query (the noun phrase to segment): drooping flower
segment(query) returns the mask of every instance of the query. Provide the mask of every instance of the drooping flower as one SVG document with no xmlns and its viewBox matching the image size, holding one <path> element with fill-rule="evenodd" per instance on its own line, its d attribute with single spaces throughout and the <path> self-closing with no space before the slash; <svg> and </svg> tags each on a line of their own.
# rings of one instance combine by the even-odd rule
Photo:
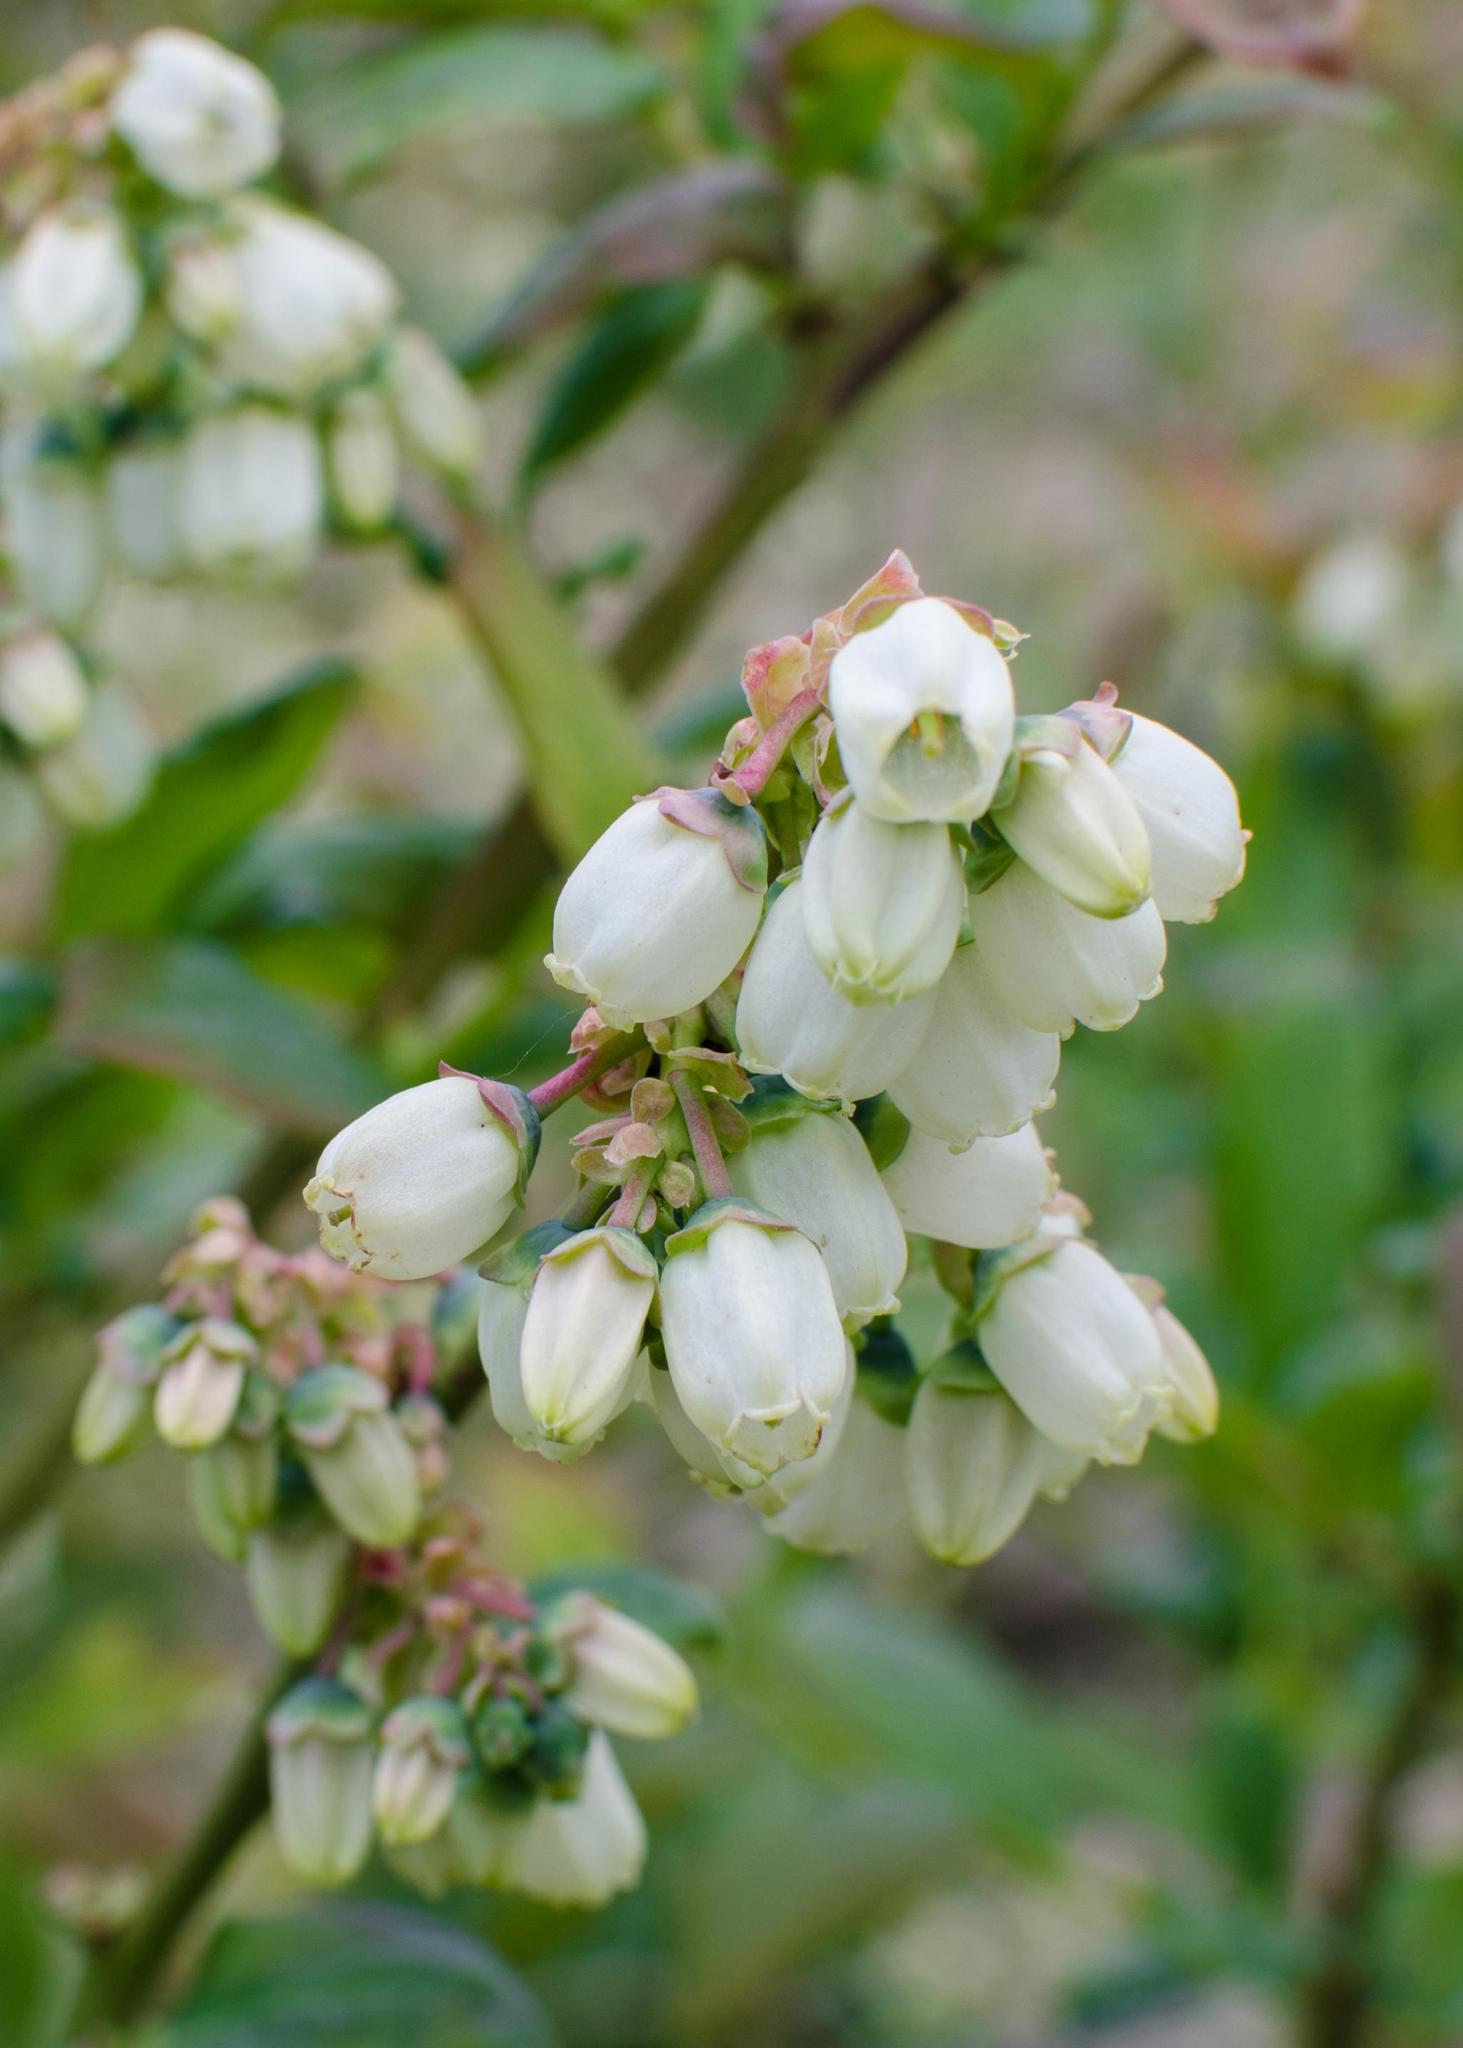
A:
<svg viewBox="0 0 1463 2048">
<path fill-rule="evenodd" d="M 573 1444 L 593 1442 L 621 1410 L 640 1349 L 646 1318 L 656 1294 L 657 1267 L 653 1256 L 639 1236 L 618 1227 L 604 1226 L 569 1237 L 544 1255 L 534 1279 L 521 1335 L 520 1374 L 524 1404 L 537 1429 L 550 1441 Z"/>
<path fill-rule="evenodd" d="M 1019 767 L 1011 797 L 992 813 L 993 823 L 1028 867 L 1076 908 L 1099 918 L 1119 918 L 1136 909 L 1148 896 L 1151 864 L 1148 836 L 1134 801 L 1115 774 L 1074 721 L 1055 718 L 1032 721 L 1030 739 L 1018 739 Z"/>
<path fill-rule="evenodd" d="M 280 108 L 271 84 L 255 67 L 205 37 L 180 28 L 158 28 L 143 35 L 132 45 L 126 70 L 109 100 L 111 126 L 126 142 L 145 171 L 171 191 L 191 200 L 223 198 L 271 168 L 280 150 Z"/>
<path fill-rule="evenodd" d="M 907 1067 L 889 1082 L 890 1097 L 918 1130 L 954 1146 L 1015 1131 L 1050 1104 L 1060 1059 L 1060 1038 L 1055 1031 L 1037 1031 L 1016 1019 L 997 996 L 980 949 L 969 943 L 958 948 L 938 988 L 929 1022 Z"/>
<path fill-rule="evenodd" d="M 1114 1030 L 1133 1018 L 1140 1004 L 1160 991 L 1167 944 L 1162 920 L 1152 900 L 1120 918 L 1098 918 L 1077 909 L 1018 860 L 986 890 L 971 895 L 969 912 L 974 938 L 992 989 L 1005 1009 L 1034 1031 L 1068 1034 L 1077 1022 L 1098 1030 Z"/>
<path fill-rule="evenodd" d="M 1037 1228 L 1054 1186 L 1052 1169 L 1034 1125 L 1030 1124 L 1006 1136 L 975 1139 L 969 1146 L 958 1150 L 912 1129 L 899 1155 L 884 1169 L 882 1177 L 904 1229 L 969 1249 L 996 1249 L 1027 1237 Z"/>
<path fill-rule="evenodd" d="M 814 832 L 803 863 L 801 896 L 808 949 L 835 989 L 855 1003 L 896 1003 L 934 987 L 948 966 L 964 915 L 965 888 L 947 828 L 938 824 L 895 825 L 877 820 L 853 800 L 826 813 Z"/>
</svg>

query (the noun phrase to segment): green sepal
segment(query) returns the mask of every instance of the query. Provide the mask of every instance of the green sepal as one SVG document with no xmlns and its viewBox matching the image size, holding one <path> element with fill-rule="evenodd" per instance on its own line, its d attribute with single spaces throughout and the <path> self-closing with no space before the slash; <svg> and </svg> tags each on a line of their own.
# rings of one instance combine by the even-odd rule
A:
<svg viewBox="0 0 1463 2048">
<path fill-rule="evenodd" d="M 766 831 L 755 807 L 734 804 L 712 788 L 687 790 L 666 786 L 652 793 L 650 799 L 668 821 L 699 836 L 718 840 L 736 883 L 753 894 L 764 894 L 768 883 L 768 855 Z"/>
<path fill-rule="evenodd" d="M 527 1710 L 523 1703 L 514 1699 L 488 1698 L 472 1716 L 471 1730 L 475 1751 L 486 1771 L 495 1774 L 508 1770 L 526 1755 L 532 1739 L 532 1728 Z"/>
<path fill-rule="evenodd" d="M 477 1269 L 483 1278 L 494 1283 L 516 1287 L 524 1294 L 528 1292 L 542 1259 L 578 1233 L 558 1219 L 553 1219 L 521 1233 L 489 1256 Z"/>
<path fill-rule="evenodd" d="M 140 1386 L 152 1386 L 159 1376 L 165 1353 L 182 1328 L 179 1319 L 157 1304 L 143 1304 L 123 1312 L 109 1322 L 99 1333 L 98 1344 L 100 1360 L 117 1379 Z"/>
<path fill-rule="evenodd" d="M 696 1209 L 680 1229 L 666 1240 L 665 1253 L 667 1259 L 702 1246 L 716 1228 L 729 1221 L 741 1221 L 773 1232 L 793 1231 L 794 1227 L 739 1196 L 713 1197 Z"/>
<path fill-rule="evenodd" d="M 531 1744 L 524 1758 L 522 1767 L 529 1778 L 554 1798 L 575 1797 L 580 1787 L 590 1731 L 587 1725 L 557 1700 L 550 1700 L 533 1720 Z"/>
<path fill-rule="evenodd" d="M 285 1427 L 292 1438 L 312 1451 L 332 1448 L 339 1444 L 356 1417 L 384 1411 L 390 1403 L 385 1384 L 366 1372 L 342 1362 L 332 1361 L 303 1374 L 286 1392 L 282 1410 Z"/>
<path fill-rule="evenodd" d="M 435 1696 L 417 1696 L 404 1701 L 387 1716 L 380 1731 L 381 1743 L 405 1751 L 424 1744 L 437 1762 L 457 1770 L 464 1770 L 472 1759 L 467 1722 L 456 1700 Z"/>
<path fill-rule="evenodd" d="M 857 1393 L 886 1421 L 899 1427 L 906 1426 L 919 1380 L 919 1366 L 904 1336 L 890 1319 L 880 1319 L 867 1326 L 857 1341 Z"/>
<path fill-rule="evenodd" d="M 632 1278 L 658 1280 L 659 1270 L 653 1254 L 641 1238 L 631 1231 L 615 1225 L 601 1225 L 574 1235 L 544 1254 L 540 1264 L 564 1262 L 578 1256 L 593 1243 L 603 1244 L 621 1268 Z"/>
<path fill-rule="evenodd" d="M 229 1432 L 252 1441 L 260 1439 L 273 1428 L 280 1415 L 281 1399 L 277 1386 L 262 1371 L 250 1370 L 246 1376 L 238 1405 Z"/>
<path fill-rule="evenodd" d="M 876 1167 L 881 1172 L 894 1163 L 905 1148 L 912 1128 L 909 1120 L 886 1093 L 858 1101 L 852 1118 Z"/>
<path fill-rule="evenodd" d="M 976 1393 L 991 1393 L 1001 1391 L 1000 1383 L 986 1362 L 977 1344 L 971 1338 L 962 1338 L 934 1361 L 925 1377 L 932 1383 L 946 1390 Z"/>
<path fill-rule="evenodd" d="M 809 1115 L 842 1114 L 837 1104 L 803 1096 L 793 1089 L 780 1075 L 753 1077 L 751 1097 L 740 1106 L 752 1136 L 792 1127 Z"/>
<path fill-rule="evenodd" d="M 267 1740 L 276 1747 L 315 1737 L 342 1743 L 361 1741 L 370 1737 L 374 1720 L 369 1706 L 352 1688 L 335 1679 L 310 1676 L 293 1685 L 271 1712 L 266 1727 Z"/>
<path fill-rule="evenodd" d="M 978 824 L 972 828 L 972 849 L 965 855 L 964 866 L 967 885 L 972 894 L 984 893 L 1010 869 L 1017 857 L 1013 849 L 1004 839 L 994 836 Z"/>
<path fill-rule="evenodd" d="M 1075 1241 L 1066 1236 L 1038 1231 L 1031 1237 L 1017 1244 L 997 1250 L 981 1252 L 976 1259 L 974 1277 L 974 1296 L 968 1319 L 972 1329 L 988 1311 L 1004 1282 L 1017 1272 L 1052 1255 L 1062 1244 Z"/>
</svg>

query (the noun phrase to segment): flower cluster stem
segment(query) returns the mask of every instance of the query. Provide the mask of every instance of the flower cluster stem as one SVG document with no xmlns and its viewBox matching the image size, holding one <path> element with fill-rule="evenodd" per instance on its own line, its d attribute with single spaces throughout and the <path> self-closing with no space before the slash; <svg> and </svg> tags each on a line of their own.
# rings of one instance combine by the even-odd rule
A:
<svg viewBox="0 0 1463 2048">
<path fill-rule="evenodd" d="M 749 802 L 761 795 L 794 738 L 816 715 L 822 700 L 819 690 L 807 689 L 795 696 L 760 739 L 751 753 L 740 767 L 720 779 L 722 788 L 735 788 Z"/>
<path fill-rule="evenodd" d="M 637 1034 L 622 1034 L 601 1047 L 588 1049 L 567 1067 L 526 1093 L 540 1116 L 546 1116 L 580 1093 L 601 1075 L 630 1055 L 641 1042 Z"/>
<path fill-rule="evenodd" d="M 708 1199 L 731 1196 L 733 1188 L 703 1094 L 689 1075 L 681 1070 L 672 1076 L 672 1085 L 684 1117 L 705 1194 Z"/>
</svg>

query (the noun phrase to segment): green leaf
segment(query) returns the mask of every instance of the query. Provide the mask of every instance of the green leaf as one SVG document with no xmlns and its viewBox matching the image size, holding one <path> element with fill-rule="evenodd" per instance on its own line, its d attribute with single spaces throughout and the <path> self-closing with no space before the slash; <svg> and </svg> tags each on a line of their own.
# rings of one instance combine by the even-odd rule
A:
<svg viewBox="0 0 1463 2048">
<path fill-rule="evenodd" d="M 315 664 L 270 696 L 204 727 L 164 759 L 148 799 L 139 811 L 109 832 L 72 838 L 57 893 L 56 931 L 62 941 L 86 933 L 141 935 L 168 928 L 192 893 L 259 822 L 289 800 L 303 784 L 351 693 L 356 671 L 343 661 Z"/>
<path fill-rule="evenodd" d="M 0 958 L 0 1047 L 11 1047 L 36 1037 L 45 1026 L 54 1002 L 54 982 L 50 974 L 28 962 L 14 957 Z"/>
<path fill-rule="evenodd" d="M 7 1856 L 0 1864 L 0 1985 L 3 1989 L 6 2048 L 57 2048 L 66 2035 L 66 2003 L 79 1971 L 77 1953 L 44 1918 L 32 1883 L 24 1871 Z"/>
<path fill-rule="evenodd" d="M 308 2048 L 492 2048 L 552 2048 L 554 2030 L 533 1993 L 494 1951 L 470 1934 L 421 1911 L 354 1902 L 291 1917 L 229 1923 L 216 1935 L 185 2004 L 156 2035 L 156 2048 Z"/>
<path fill-rule="evenodd" d="M 727 1623 L 719 1602 L 706 1589 L 649 1566 L 610 1562 L 567 1566 L 536 1578 L 529 1589 L 536 1600 L 545 1601 L 575 1589 L 591 1592 L 643 1624 L 679 1649 L 715 1647 L 724 1637 Z"/>
<path fill-rule="evenodd" d="M 320 820 L 274 820 L 249 839 L 190 904 L 189 925 L 200 932 L 231 932 L 325 927 L 360 922 L 396 929 L 412 915 L 428 892 L 453 870 L 482 835 L 478 822 L 382 813 Z"/>
<path fill-rule="evenodd" d="M 298 97 L 290 109 L 292 127 L 327 183 L 358 179 L 379 167 L 398 148 L 423 133 L 437 133 L 454 122 L 497 116 L 560 124 L 610 123 L 637 114 L 661 96 L 665 82 L 659 68 L 636 50 L 572 29 L 485 25 L 403 40 L 359 58 Z"/>
<path fill-rule="evenodd" d="M 386 1081 L 305 1004 L 260 980 L 227 951 L 204 943 L 105 939 L 83 942 L 64 957 L 57 1041 L 74 1055 L 171 1077 L 218 1093 L 251 1109 L 272 1124 L 311 1133 L 335 1130 L 388 1092 Z"/>
<path fill-rule="evenodd" d="M 504 355 L 576 319 L 610 295 L 629 286 L 664 284 L 706 276 L 722 264 L 735 263 L 758 270 L 784 270 L 793 262 L 791 193 L 784 178 L 771 167 L 745 158 L 723 158 L 660 176 L 613 198 L 555 241 L 504 305 L 459 355 L 465 367 L 480 372 Z"/>
<path fill-rule="evenodd" d="M 608 429 L 688 342 L 701 317 L 710 288 L 700 280 L 646 286 L 624 294 L 592 327 L 552 385 L 520 468 L 520 488 L 527 488 L 553 466 Z"/>
</svg>

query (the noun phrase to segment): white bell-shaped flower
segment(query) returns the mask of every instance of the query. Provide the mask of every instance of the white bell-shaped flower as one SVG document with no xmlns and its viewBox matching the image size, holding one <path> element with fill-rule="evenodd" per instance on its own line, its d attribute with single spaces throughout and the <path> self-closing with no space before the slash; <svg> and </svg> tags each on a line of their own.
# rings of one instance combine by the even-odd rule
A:
<svg viewBox="0 0 1463 2048">
<path fill-rule="evenodd" d="M 186 1326 L 162 1354 L 163 1369 L 156 1386 L 153 1409 L 155 1426 L 162 1440 L 175 1449 L 198 1451 L 216 1442 L 226 1433 L 238 1409 L 248 1368 L 258 1356 L 258 1343 L 246 1328 L 221 1319 L 209 1318 Z"/>
<path fill-rule="evenodd" d="M 392 336 L 383 371 L 387 398 L 403 442 L 418 461 L 451 477 L 471 477 L 481 462 L 484 439 L 481 416 L 472 391 L 432 338 L 419 328 L 404 327 Z"/>
<path fill-rule="evenodd" d="M 385 402 L 375 390 L 359 386 L 342 396 L 326 428 L 326 452 L 331 498 L 342 521 L 355 532 L 378 532 L 390 519 L 397 501 L 400 468 L 397 440 Z"/>
<path fill-rule="evenodd" d="M 369 1852 L 372 1838 L 372 1784 L 375 1756 L 370 1709 L 356 1693 L 334 1679 L 312 1677 L 299 1681 L 272 1712 L 267 1725 L 271 1805 L 275 1834 L 284 1860 L 296 1874 L 318 1885 L 345 1883 L 360 1870 Z"/>
<path fill-rule="evenodd" d="M 486 1101 L 475 1079 L 451 1074 L 392 1095 L 346 1127 L 325 1148 L 303 1198 L 319 1218 L 323 1249 L 356 1270 L 395 1280 L 423 1279 L 467 1260 L 489 1242 L 516 1207 L 536 1150 L 536 1134 L 517 1130 Z"/>
<path fill-rule="evenodd" d="M 890 824 L 873 817 L 854 799 L 825 814 L 812 835 L 802 869 L 803 916 L 810 952 L 834 987 L 854 1003 L 897 1003 L 933 987 L 949 965 L 965 909 L 965 882 L 946 827 L 940 824 Z"/>
<path fill-rule="evenodd" d="M 904 1230 L 970 1249 L 997 1249 L 1029 1236 L 1038 1226 L 1055 1186 L 1053 1171 L 1034 1124 L 1004 1136 L 978 1139 L 960 1150 L 912 1129 L 898 1157 L 885 1167 L 882 1178 Z"/>
<path fill-rule="evenodd" d="M 296 576 L 309 564 L 318 544 L 324 509 L 324 485 L 320 446 L 308 420 L 260 404 L 197 420 L 184 442 L 179 481 L 179 524 L 193 566 L 210 573 L 271 581 Z"/>
<path fill-rule="evenodd" d="M 177 573 L 182 557 L 179 507 L 182 443 L 174 438 L 137 440 L 116 450 L 107 463 L 106 477 L 107 540 L 109 548 L 125 569 L 146 580 L 162 581 Z"/>
<path fill-rule="evenodd" d="M 934 597 L 903 602 L 881 625 L 855 635 L 832 659 L 828 694 L 842 765 L 856 796 L 873 817 L 896 823 L 927 821 L 967 824 L 987 810 L 1000 780 L 1014 735 L 1014 700 L 1008 664 L 994 644 L 952 607 Z"/>
<path fill-rule="evenodd" d="M 351 1539 L 317 1508 L 301 1517 L 268 1525 L 249 1535 L 244 1561 L 245 1583 L 255 1617 L 270 1640 L 290 1657 L 309 1657 L 323 1645 L 338 1614 L 348 1578 L 352 1555 Z"/>
<path fill-rule="evenodd" d="M 495 1421 L 520 1449 L 534 1452 L 552 1462 L 573 1462 L 590 1447 L 588 1443 L 564 1443 L 548 1438 L 531 1413 L 524 1395 L 522 1369 L 522 1335 L 534 1280 L 542 1254 L 567 1236 L 561 1225 L 549 1224 L 523 1234 L 488 1261 L 480 1297 L 477 1328 L 480 1359 L 488 1382 L 490 1403 Z M 637 1375 L 633 1375 L 624 1399 L 631 1399 Z"/>
<path fill-rule="evenodd" d="M 532 1285 L 521 1340 L 521 1385 L 525 1407 L 537 1428 L 550 1442 L 593 1443 L 623 1407 L 641 1346 L 646 1318 L 656 1294 L 656 1261 L 643 1241 L 630 1231 L 609 1225 L 572 1235 L 544 1256 Z"/>
<path fill-rule="evenodd" d="M 1152 850 L 1152 898 L 1163 919 L 1188 923 L 1208 922 L 1217 910 L 1218 899 L 1241 881 L 1246 863 L 1246 840 L 1234 785 L 1219 764 L 1190 741 L 1157 722 L 1133 713 L 1127 737 L 1113 761 L 1112 771 L 1141 816 Z"/>
<path fill-rule="evenodd" d="M 264 199 L 251 197 L 235 203 L 233 214 L 239 232 L 234 247 L 240 289 L 239 316 L 219 347 L 219 362 L 223 372 L 245 387 L 283 398 L 306 399 L 329 383 L 358 370 L 396 312 L 399 293 L 390 273 L 373 253 L 314 219 Z"/>
<path fill-rule="evenodd" d="M 462 1709 L 455 1700 L 428 1695 L 406 1699 L 388 1715 L 380 1730 L 380 1743 L 372 1783 L 372 1807 L 376 1826 L 384 1844 L 407 1845 L 428 1841 L 444 1826 L 473 1755 Z"/>
<path fill-rule="evenodd" d="M 988 889 L 971 896 L 969 912 L 974 938 L 995 996 L 1010 1013 L 1034 1030 L 1068 1035 L 1077 1022 L 1098 1030 L 1117 1029 L 1135 1015 L 1140 1003 L 1161 991 L 1166 942 L 1162 919 L 1151 899 L 1121 919 L 1103 919 L 1079 911 L 1018 860 Z"/>
<path fill-rule="evenodd" d="M 768 1529 L 797 1548 L 824 1555 L 858 1554 L 898 1524 L 904 1505 L 903 1466 L 905 1432 L 881 1416 L 868 1400 L 855 1393 L 831 1456 L 825 1463 L 821 1450 L 808 1463 L 817 1468 L 810 1482 L 765 1522 Z"/>
<path fill-rule="evenodd" d="M 662 1329 L 671 1378 L 684 1411 L 714 1446 L 765 1477 L 785 1464 L 814 1454 L 849 1371 L 846 1345 L 826 1266 L 814 1243 L 793 1227 L 736 1200 L 706 1203 L 668 1243 L 661 1281 Z"/>
<path fill-rule="evenodd" d="M 103 501 L 98 475 L 91 466 L 65 457 L 40 454 L 22 439 L 7 449 L 3 495 L 6 554 L 20 594 L 30 608 L 65 629 L 83 625 L 101 592 L 105 575 L 105 533 Z"/>
<path fill-rule="evenodd" d="M 802 883 L 795 881 L 784 888 L 768 911 L 748 960 L 737 1005 L 737 1031 L 743 1063 L 755 1073 L 783 1075 L 798 1092 L 821 1099 L 852 1101 L 882 1092 L 912 1059 L 934 1007 L 932 990 L 897 1005 L 853 1005 L 828 982 L 808 947 L 801 902 Z"/>
<path fill-rule="evenodd" d="M 48 628 L 23 627 L 0 643 L 0 722 L 27 746 L 39 749 L 57 745 L 79 731 L 88 709 L 88 689 L 80 663 L 68 643 Z"/>
<path fill-rule="evenodd" d="M 36 758 L 34 769 L 49 804 L 70 824 L 81 829 L 101 830 L 132 814 L 144 801 L 152 782 L 157 759 L 153 742 L 132 701 L 114 685 L 91 691 L 83 724 L 71 738 Z"/>
<path fill-rule="evenodd" d="M 1036 1495 L 1043 1468 L 1043 1440 L 1004 1392 L 948 1387 L 927 1378 L 916 1395 L 905 1436 L 905 1482 L 910 1517 L 919 1539 L 932 1556 L 947 1564 L 971 1567 L 999 1551 L 1021 1525 Z"/>
<path fill-rule="evenodd" d="M 226 229 L 201 231 L 192 229 L 174 238 L 168 246 L 163 295 L 167 312 L 174 325 L 195 342 L 214 348 L 238 325 L 242 307 L 242 278 L 236 255 L 236 237 Z"/>
<path fill-rule="evenodd" d="M 992 1369 L 1031 1423 L 1057 1445 L 1109 1465 L 1137 1462 L 1151 1430 L 1172 1412 L 1171 1386 L 1154 1320 L 1127 1282 L 1089 1243 L 1073 1237 L 1038 1238 L 1030 1249 L 1020 1248 L 980 1311 L 976 1336 Z"/>
<path fill-rule="evenodd" d="M 149 175 L 172 192 L 189 199 L 223 198 L 270 169 L 280 154 L 280 110 L 272 85 L 255 67 L 204 36 L 179 28 L 159 28 L 140 36 L 130 49 L 126 69 L 108 105 L 111 124 Z"/>
<path fill-rule="evenodd" d="M 571 1800 L 540 1798 L 525 1817 L 514 1823 L 501 1865 L 503 1886 L 559 1905 L 597 1906 L 638 1882 L 648 1845 L 644 1820 L 621 1771 L 607 1736 L 597 1728 L 590 1737 L 580 1789 Z"/>
<path fill-rule="evenodd" d="M 888 1084 L 892 1100 L 919 1131 L 955 1146 L 1016 1130 L 1051 1104 L 1062 1044 L 1056 1031 L 1038 1032 L 1017 1020 L 996 995 L 979 949 L 969 944 L 958 947 L 936 993 L 932 1017 L 908 1066 Z"/>
<path fill-rule="evenodd" d="M 1213 1435 L 1218 1426 L 1220 1396 L 1209 1361 L 1190 1332 L 1164 1304 L 1161 1287 L 1145 1277 L 1130 1275 L 1130 1285 L 1152 1315 L 1171 1392 L 1171 1412 L 1156 1425 L 1160 1434 L 1180 1444 L 1195 1444 Z"/>
<path fill-rule="evenodd" d="M 572 1676 L 562 1699 L 579 1718 L 615 1734 L 646 1740 L 666 1739 L 681 1730 L 697 1712 L 697 1684 L 688 1664 L 659 1635 L 589 1593 L 576 1592 L 557 1605 L 547 1623 L 547 1633 L 568 1651 Z"/>
<path fill-rule="evenodd" d="M 1150 872 L 1149 839 L 1134 801 L 1093 745 L 1072 721 L 1056 718 L 1039 722 L 1037 740 L 1023 745 L 1013 794 L 991 816 L 1004 838 L 1033 872 L 1080 910 L 1101 918 L 1120 918 L 1138 907 L 1148 895 Z"/>
<path fill-rule="evenodd" d="M 11 279 L 11 308 L 23 363 L 42 389 L 62 390 L 116 359 L 130 338 L 143 306 L 143 283 L 120 217 L 107 207 L 87 201 L 49 208 L 28 229 L 15 256 Z"/>
<path fill-rule="evenodd" d="M 602 834 L 566 880 L 556 903 L 549 970 L 561 985 L 585 996 L 612 1023 L 644 1022 L 677 1015 L 708 997 L 732 971 L 756 932 L 762 912 L 767 872 L 765 837 L 755 810 L 736 807 L 710 790 L 663 790 L 635 802 Z"/>
<path fill-rule="evenodd" d="M 894 1312 L 907 1262 L 907 1243 L 895 1208 L 857 1128 L 843 1115 L 796 1110 L 780 1117 L 775 1100 L 754 1111 L 751 1141 L 728 1162 L 734 1188 L 761 1208 L 800 1229 L 822 1252 L 836 1303 L 846 1329 L 857 1329 L 874 1317 Z"/>
</svg>

